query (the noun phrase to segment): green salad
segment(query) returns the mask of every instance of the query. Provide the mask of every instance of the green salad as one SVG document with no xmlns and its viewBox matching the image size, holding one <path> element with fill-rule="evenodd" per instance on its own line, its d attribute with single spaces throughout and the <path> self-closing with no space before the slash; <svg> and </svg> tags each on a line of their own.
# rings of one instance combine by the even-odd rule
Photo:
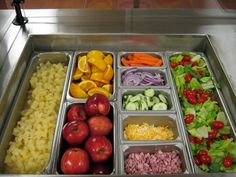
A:
<svg viewBox="0 0 236 177">
<path fill-rule="evenodd" d="M 215 173 L 220 172 L 236 172 L 236 144 L 232 139 L 230 126 L 225 114 L 219 105 L 214 93 L 216 87 L 207 67 L 205 60 L 199 55 L 186 52 L 171 55 L 169 59 L 170 61 L 171 71 L 176 85 L 184 116 L 184 122 L 185 122 L 193 154 L 193 159 L 200 169 L 206 172 L 211 172 Z"/>
</svg>

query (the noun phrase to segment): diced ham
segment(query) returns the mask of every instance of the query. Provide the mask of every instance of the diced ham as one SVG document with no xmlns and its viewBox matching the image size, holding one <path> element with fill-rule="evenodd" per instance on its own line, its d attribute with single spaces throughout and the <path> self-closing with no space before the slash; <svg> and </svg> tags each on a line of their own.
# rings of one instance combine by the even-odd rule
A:
<svg viewBox="0 0 236 177">
<path fill-rule="evenodd" d="M 173 150 L 174 151 L 169 152 L 165 152 L 159 151 L 153 154 L 146 153 L 140 152 L 142 153 L 131 153 L 127 158 L 124 163 L 125 171 L 128 174 L 134 174 L 138 175 L 143 174 L 177 174 L 182 172 L 182 163 L 178 154 L 178 152 Z"/>
</svg>

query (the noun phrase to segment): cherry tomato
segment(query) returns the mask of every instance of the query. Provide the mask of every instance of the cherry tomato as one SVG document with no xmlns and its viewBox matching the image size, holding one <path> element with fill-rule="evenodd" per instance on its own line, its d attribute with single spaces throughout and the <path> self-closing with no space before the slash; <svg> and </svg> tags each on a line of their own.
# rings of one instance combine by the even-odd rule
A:
<svg viewBox="0 0 236 177">
<path fill-rule="evenodd" d="M 207 143 L 207 147 L 210 148 L 213 142 L 210 140 L 209 140 L 205 143 Z"/>
<path fill-rule="evenodd" d="M 185 61 L 190 62 L 191 57 L 186 55 L 186 56 L 183 57 L 182 61 Z"/>
<path fill-rule="evenodd" d="M 231 167 L 233 162 L 233 158 L 230 156 L 225 156 L 223 160 L 222 161 L 222 162 L 225 168 L 226 167 L 227 168 Z"/>
<path fill-rule="evenodd" d="M 195 97 L 197 93 L 195 90 L 190 90 L 188 93 L 189 98 L 190 96 Z"/>
<path fill-rule="evenodd" d="M 196 100 L 195 96 L 189 96 L 188 98 L 188 102 L 194 105 L 197 104 L 197 98 Z"/>
<path fill-rule="evenodd" d="M 191 80 L 192 78 L 192 75 L 190 74 L 186 74 L 185 76 L 185 80 L 188 84 Z"/>
<path fill-rule="evenodd" d="M 195 143 L 195 138 L 191 135 L 189 134 L 188 136 L 189 140 L 191 143 Z"/>
<path fill-rule="evenodd" d="M 202 75 L 203 71 L 204 70 L 199 70 L 197 71 L 196 72 L 197 75 Z"/>
<path fill-rule="evenodd" d="M 200 156 L 200 159 L 203 164 L 209 165 L 211 162 L 211 157 L 208 155 L 204 155 Z"/>
<path fill-rule="evenodd" d="M 203 90 L 199 89 L 194 90 L 196 91 L 196 93 L 201 95 L 202 93 L 203 95 Z"/>
<path fill-rule="evenodd" d="M 176 68 L 178 65 L 178 63 L 172 61 L 171 63 L 170 61 L 171 68 Z"/>
<path fill-rule="evenodd" d="M 201 144 L 203 142 L 203 138 L 194 137 L 194 142 L 197 144 Z"/>
<path fill-rule="evenodd" d="M 205 98 L 201 97 L 200 96 L 197 100 L 197 104 L 198 102 L 200 104 L 205 102 Z"/>
<path fill-rule="evenodd" d="M 202 164 L 202 163 L 199 156 L 196 156 L 192 158 L 195 160 L 193 161 L 197 164 L 195 165 L 199 165 L 198 166 Z"/>
<path fill-rule="evenodd" d="M 184 120 L 186 124 L 188 124 L 192 123 L 194 119 L 194 115 L 192 114 L 188 114 L 186 115 Z"/>
<path fill-rule="evenodd" d="M 218 129 L 214 128 L 213 127 L 212 132 L 213 132 L 217 134 L 218 133 Z"/>
<path fill-rule="evenodd" d="M 212 122 L 212 126 L 217 129 L 222 129 L 224 127 L 224 123 L 222 121 L 218 121 L 216 120 Z"/>
<path fill-rule="evenodd" d="M 197 66 L 199 65 L 197 61 L 192 62 L 192 66 L 191 64 L 192 67 Z"/>
<path fill-rule="evenodd" d="M 215 139 L 217 135 L 218 134 L 214 131 L 210 131 L 212 132 L 208 132 L 208 138 L 211 139 Z"/>
<path fill-rule="evenodd" d="M 202 149 L 200 151 L 199 149 L 198 155 L 200 156 L 204 155 L 208 155 L 208 152 L 206 150 Z"/>
<path fill-rule="evenodd" d="M 229 138 L 228 135 L 224 134 L 223 134 L 219 136 L 221 137 L 221 139 L 225 140 Z"/>
<path fill-rule="evenodd" d="M 203 92 L 201 95 L 201 97 L 206 98 L 208 97 L 208 94 Z"/>
</svg>

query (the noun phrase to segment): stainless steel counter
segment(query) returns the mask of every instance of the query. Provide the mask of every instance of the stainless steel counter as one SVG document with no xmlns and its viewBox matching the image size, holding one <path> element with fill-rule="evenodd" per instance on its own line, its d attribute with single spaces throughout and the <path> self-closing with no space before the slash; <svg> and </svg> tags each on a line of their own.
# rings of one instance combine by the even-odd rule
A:
<svg viewBox="0 0 236 177">
<path fill-rule="evenodd" d="M 26 10 L 26 14 L 29 19 L 29 23 L 23 28 L 9 24 L 9 20 L 13 19 L 12 11 L 1 11 L 1 25 L 1 31 L 0 74 L 0 98 L 1 98 L 13 71 L 19 57 L 29 36 L 35 34 L 73 34 L 96 33 L 114 33 L 131 34 L 135 33 L 150 34 L 209 34 L 214 47 L 221 61 L 226 69 L 231 80 L 234 88 L 236 88 L 236 72 L 234 64 L 236 53 L 235 47 L 236 45 L 236 11 L 212 10 L 177 10 L 173 11 L 169 10 L 135 9 L 119 10 L 90 10 L 86 9 L 76 10 L 63 10 Z"/>
<path fill-rule="evenodd" d="M 236 54 L 236 11 L 212 10 L 177 10 L 173 11 L 169 10 L 135 9 L 119 10 L 94 10 L 82 9 L 80 10 L 26 10 L 26 14 L 29 19 L 29 23 L 24 27 L 15 26 L 9 23 L 14 17 L 13 11 L 0 11 L 0 22 L 5 25 L 0 27 L 0 111 L 0 123 L 3 118 L 4 108 L 9 107 L 14 98 L 18 83 L 10 82 L 16 78 L 20 77 L 15 71 L 16 65 L 19 64 L 19 59 L 26 45 L 28 39 L 33 35 L 51 35 L 60 34 L 64 36 L 82 35 L 89 34 L 93 35 L 100 34 L 126 35 L 141 34 L 185 34 L 189 35 L 194 34 L 208 34 L 217 55 L 225 69 L 233 87 L 236 96 L 236 67 L 234 63 Z M 44 44 L 38 43 L 37 47 L 45 45 L 55 50 L 57 44 L 53 43 Z M 152 40 L 145 38 L 139 38 L 137 42 L 151 43 Z M 170 46 L 156 46 L 157 50 L 170 50 Z M 77 43 L 65 43 L 66 49 Z M 77 44 L 70 50 L 76 50 Z M 19 71 L 21 74 L 23 71 Z"/>
</svg>

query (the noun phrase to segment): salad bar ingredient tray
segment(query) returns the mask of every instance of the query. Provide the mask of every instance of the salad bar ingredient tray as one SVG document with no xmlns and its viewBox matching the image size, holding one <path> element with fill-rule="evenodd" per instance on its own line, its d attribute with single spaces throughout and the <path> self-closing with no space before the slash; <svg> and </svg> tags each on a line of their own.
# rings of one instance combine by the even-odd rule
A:
<svg viewBox="0 0 236 177">
<path fill-rule="evenodd" d="M 87 175 L 107 174 L 112 176 L 166 174 L 177 176 L 183 174 L 213 174 L 218 173 L 227 174 L 236 172 L 235 139 L 235 98 L 234 91 L 207 35 L 81 35 L 61 36 L 32 36 L 26 45 L 33 46 L 30 51 L 26 46 L 28 58 L 14 99 L 1 121 L 0 169 L 2 174 L 52 174 L 60 176 L 68 174 Z M 70 40 L 69 45 L 62 45 L 61 40 Z"/>
</svg>

